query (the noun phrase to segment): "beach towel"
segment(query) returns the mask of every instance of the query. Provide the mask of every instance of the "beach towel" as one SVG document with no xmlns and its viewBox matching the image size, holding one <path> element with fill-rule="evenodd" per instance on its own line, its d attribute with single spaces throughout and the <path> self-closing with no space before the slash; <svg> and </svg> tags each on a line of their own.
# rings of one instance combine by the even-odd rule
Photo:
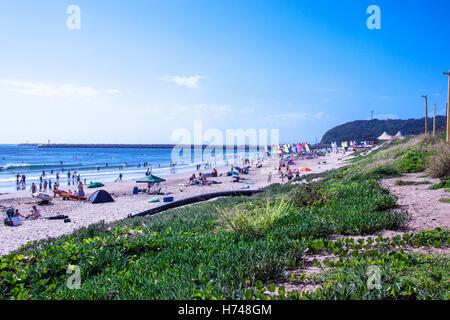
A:
<svg viewBox="0 0 450 320">
<path fill-rule="evenodd" d="M 150 203 L 158 202 L 160 201 L 158 196 L 155 196 L 155 197 L 148 199 L 147 202 Z"/>
<path fill-rule="evenodd" d="M 68 216 L 64 215 L 58 215 L 56 216 L 50 217 L 46 217 L 43 219 L 52 220 L 63 220 L 68 218 Z"/>
</svg>

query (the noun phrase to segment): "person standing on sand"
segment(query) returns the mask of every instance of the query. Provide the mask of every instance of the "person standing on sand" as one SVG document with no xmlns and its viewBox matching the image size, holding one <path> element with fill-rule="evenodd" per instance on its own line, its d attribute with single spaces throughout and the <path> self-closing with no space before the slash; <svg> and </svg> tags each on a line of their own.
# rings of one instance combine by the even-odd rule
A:
<svg viewBox="0 0 450 320">
<path fill-rule="evenodd" d="M 85 195 L 82 182 L 79 182 L 78 187 L 78 194 L 79 196 L 84 197 Z"/>
<path fill-rule="evenodd" d="M 281 172 L 281 182 L 283 185 L 284 181 L 284 174 L 285 173 Z"/>
<path fill-rule="evenodd" d="M 119 174 L 119 179 L 118 179 L 121 183 L 122 181 L 122 173 Z"/>
<path fill-rule="evenodd" d="M 47 179 L 45 179 L 43 184 L 44 192 L 46 192 L 48 184 L 48 183 Z"/>
</svg>

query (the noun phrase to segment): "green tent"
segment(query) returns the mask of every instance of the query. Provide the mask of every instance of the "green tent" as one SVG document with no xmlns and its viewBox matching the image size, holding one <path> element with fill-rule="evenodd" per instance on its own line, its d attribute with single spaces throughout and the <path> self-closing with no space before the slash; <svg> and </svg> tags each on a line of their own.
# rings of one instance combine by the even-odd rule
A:
<svg viewBox="0 0 450 320">
<path fill-rule="evenodd" d="M 137 180 L 136 182 L 139 183 L 154 183 L 166 181 L 166 180 L 153 175 L 149 175 L 147 176 L 146 176 Z"/>
<path fill-rule="evenodd" d="M 97 188 L 102 187 L 105 185 L 100 182 L 92 182 L 94 183 L 90 183 L 87 187 L 88 188 Z"/>
</svg>

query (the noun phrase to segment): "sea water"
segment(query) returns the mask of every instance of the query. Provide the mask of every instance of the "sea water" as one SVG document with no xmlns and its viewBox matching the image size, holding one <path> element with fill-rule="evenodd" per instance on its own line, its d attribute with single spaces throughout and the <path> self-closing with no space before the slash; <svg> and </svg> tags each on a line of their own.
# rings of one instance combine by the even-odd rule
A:
<svg viewBox="0 0 450 320">
<path fill-rule="evenodd" d="M 200 164 L 203 171 L 205 162 L 210 162 L 211 168 L 241 162 L 243 158 L 256 159 L 263 157 L 263 153 L 240 149 L 229 151 L 224 151 L 221 157 L 216 157 L 214 154 L 202 157 L 200 153 L 192 151 L 191 159 L 182 163 L 177 162 L 174 170 L 170 165 L 172 161 L 172 149 L 167 148 L 44 148 L 28 145 L 0 145 L 0 193 L 17 191 L 16 178 L 17 174 L 26 176 L 26 189 L 29 190 L 33 182 L 39 187 L 40 177 L 45 170 L 45 178 L 53 183 L 56 181 L 56 173 L 59 173 L 59 182 L 61 187 L 72 183 L 72 179 L 68 180 L 67 174 L 70 170 L 71 175 L 75 172 L 80 175 L 82 182 L 112 182 L 118 179 L 121 172 L 124 180 L 138 179 L 144 176 L 148 168 L 143 166 L 145 162 L 152 166 L 152 174 L 159 176 L 169 175 L 169 174 L 196 170 L 196 166 Z"/>
</svg>

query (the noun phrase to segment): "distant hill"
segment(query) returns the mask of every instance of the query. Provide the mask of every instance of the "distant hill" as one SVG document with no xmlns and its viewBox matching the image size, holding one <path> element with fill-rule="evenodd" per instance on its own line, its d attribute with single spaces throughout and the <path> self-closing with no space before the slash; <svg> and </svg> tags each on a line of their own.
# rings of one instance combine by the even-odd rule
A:
<svg viewBox="0 0 450 320">
<path fill-rule="evenodd" d="M 353 140 L 360 141 L 372 137 L 379 137 L 385 130 L 389 135 L 394 135 L 399 131 L 401 131 L 403 135 L 415 135 L 423 133 L 425 129 L 425 122 L 424 117 L 420 119 L 396 120 L 392 119 L 384 120 L 372 119 L 374 120 L 359 120 L 343 124 L 335 127 L 327 131 L 323 136 L 320 145 L 329 144 L 332 142 L 337 142 Z M 442 128 L 445 124 L 445 116 L 436 116 L 436 126 L 437 130 Z M 428 128 L 431 133 L 433 126 L 433 118 L 428 118 Z"/>
</svg>

